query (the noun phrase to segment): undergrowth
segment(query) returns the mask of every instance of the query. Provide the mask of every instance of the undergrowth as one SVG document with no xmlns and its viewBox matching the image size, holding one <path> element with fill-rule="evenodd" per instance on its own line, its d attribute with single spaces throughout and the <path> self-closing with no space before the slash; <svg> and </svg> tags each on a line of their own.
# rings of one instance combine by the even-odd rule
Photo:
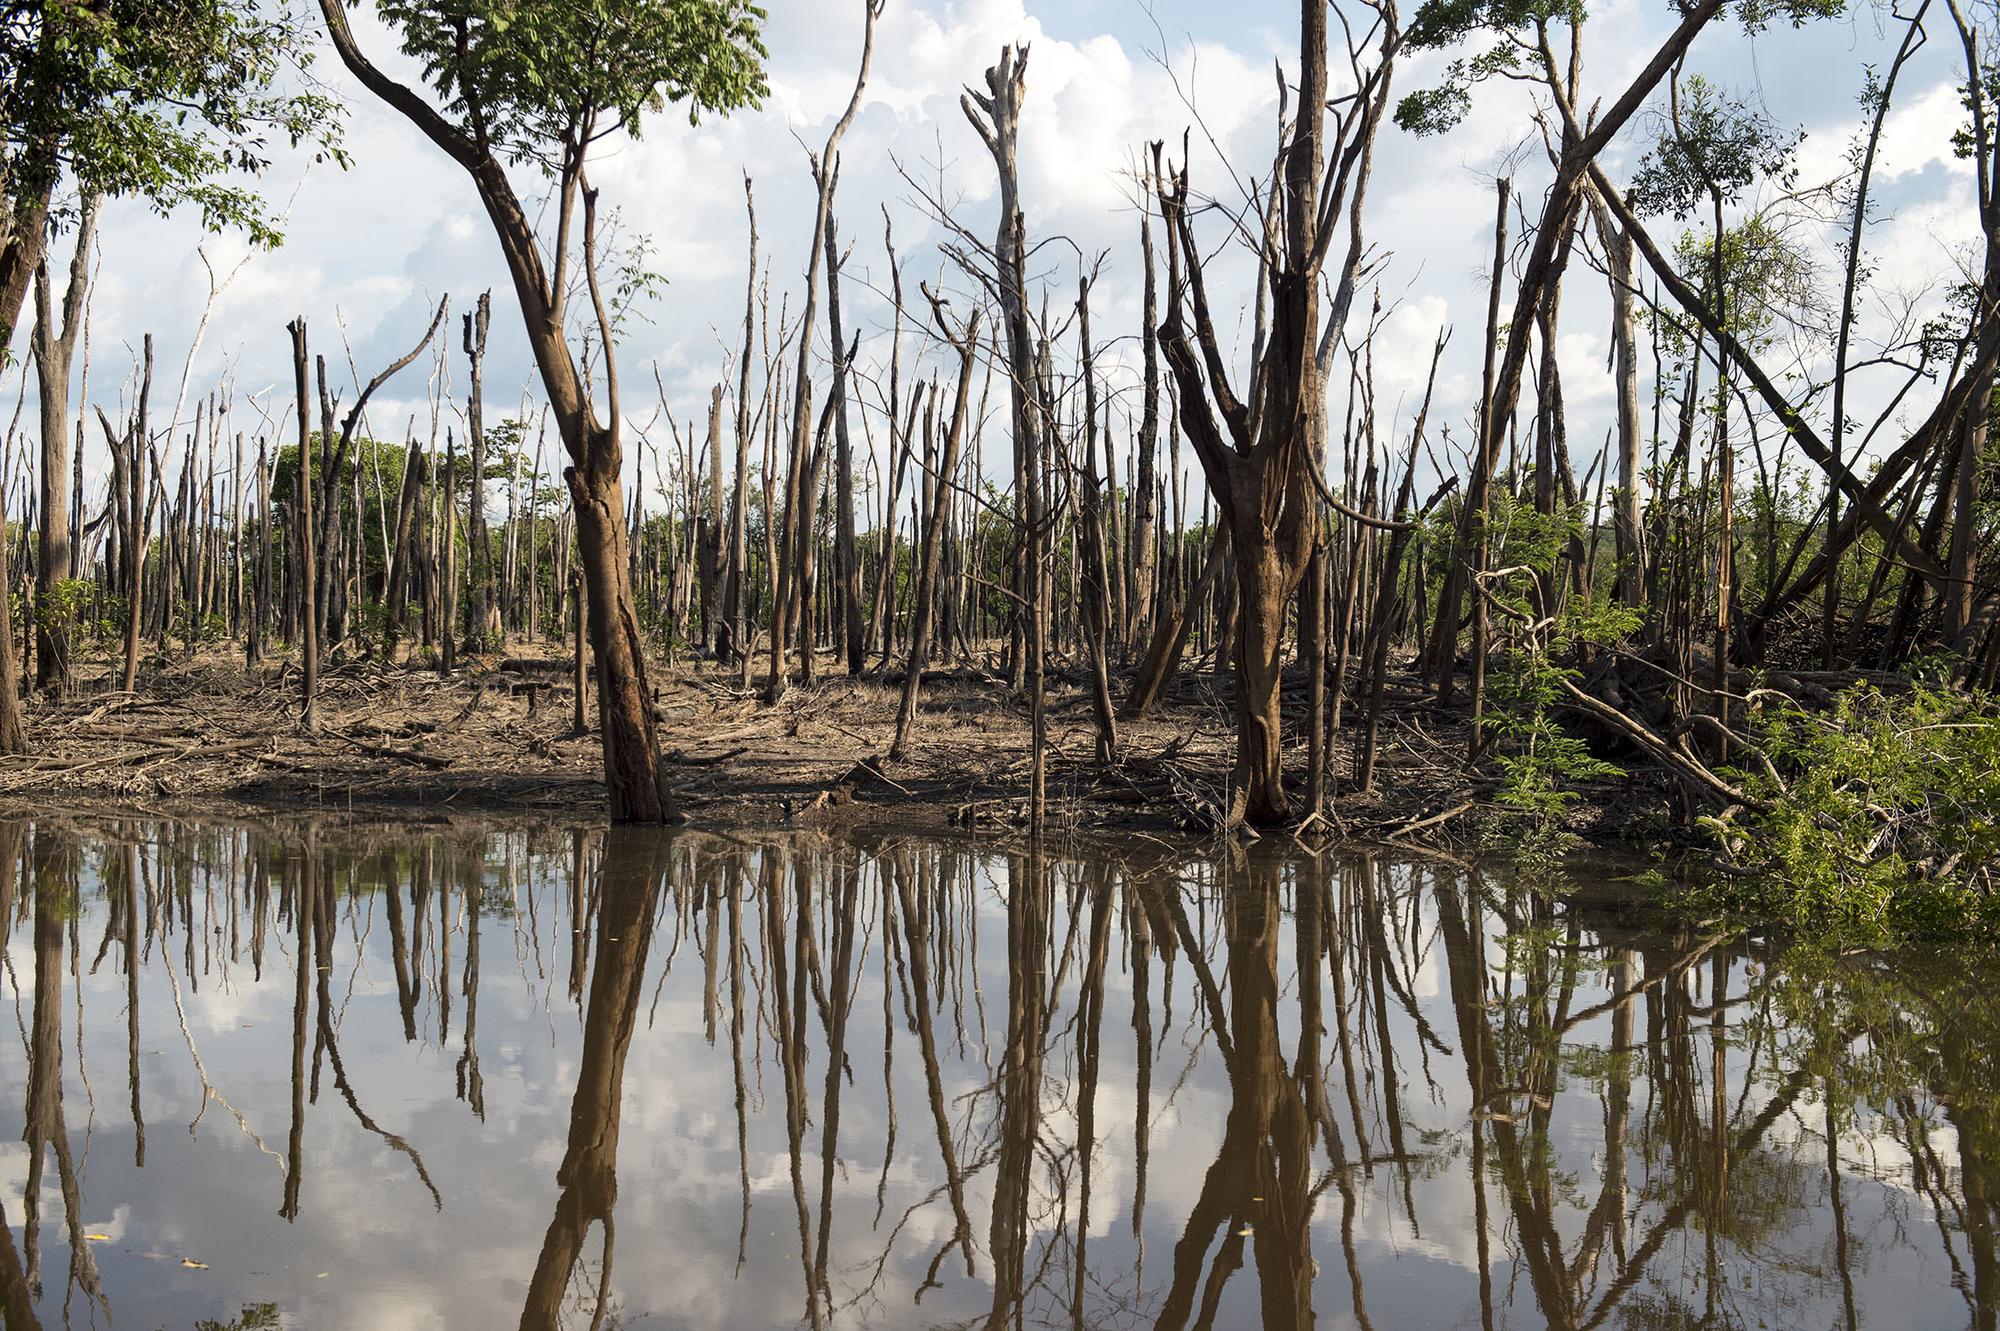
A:
<svg viewBox="0 0 2000 1331">
<path fill-rule="evenodd" d="M 1828 709 L 1810 710 L 1790 700 L 1759 706 L 1748 719 L 1753 745 L 1728 774 L 1746 796 L 1743 806 L 1702 821 L 1716 848 L 1719 873 L 1678 894 L 1692 909 L 1760 914 L 1807 930 L 1873 941 L 1896 937 L 2000 933 L 1996 872 L 2000 865 L 2000 707 L 1992 696 L 1952 688 L 1940 673 L 1918 673 L 1904 692 L 1888 692 L 1863 682 L 1844 691 Z"/>
</svg>

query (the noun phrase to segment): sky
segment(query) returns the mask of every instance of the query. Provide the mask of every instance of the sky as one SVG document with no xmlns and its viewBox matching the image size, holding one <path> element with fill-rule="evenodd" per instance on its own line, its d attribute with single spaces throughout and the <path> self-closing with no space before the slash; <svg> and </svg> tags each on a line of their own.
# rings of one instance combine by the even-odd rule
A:
<svg viewBox="0 0 2000 1331">
<path fill-rule="evenodd" d="M 1136 415 L 1140 274 L 1133 164 L 1145 141 L 1191 135 L 1193 187 L 1228 201 L 1276 149 L 1277 66 L 1296 78 L 1297 9 L 1268 0 L 1221 5 L 1172 0 L 888 0 L 863 109 L 845 141 L 836 214 L 847 260 L 842 313 L 863 339 L 857 368 L 872 377 L 891 342 L 884 216 L 893 224 L 909 303 L 920 280 L 968 294 L 940 252 L 934 198 L 980 235 L 993 229 L 994 170 L 957 105 L 1006 43 L 1031 45 L 1021 155 L 1023 208 L 1036 256 L 1031 277 L 1058 310 L 1073 300 L 1081 261 L 1104 256 L 1091 310 L 1120 451 Z M 347 104 L 347 169 L 280 153 L 263 184 L 287 236 L 280 249 L 252 252 L 238 235 L 204 236 L 195 218 L 115 202 L 103 218 L 87 394 L 115 409 L 145 331 L 157 341 L 156 413 L 176 400 L 186 362 L 185 423 L 200 395 L 225 380 L 233 388 L 232 430 L 281 429 L 291 396 L 287 322 L 302 314 L 351 401 L 350 360 L 362 381 L 410 348 L 441 294 L 452 299 L 450 394 L 465 393 L 456 316 L 491 288 L 495 309 L 486 375 L 489 422 L 540 399 L 499 250 L 468 181 L 422 137 L 353 82 L 328 50 L 314 71 Z M 802 300 L 814 196 L 807 161 L 850 96 L 860 41 L 863 3 L 773 1 L 766 31 L 770 93 L 761 107 L 691 125 L 676 112 L 652 118 L 639 141 L 608 145 L 591 170 L 624 236 L 644 236 L 665 287 L 634 316 L 621 345 L 629 470 L 669 442 L 654 371 L 675 419 L 697 425 L 740 340 L 747 258 L 743 174 L 752 176 L 773 307 Z M 1548 176 L 1525 84 L 1482 86 L 1466 124 L 1437 139 L 1384 128 L 1366 221 L 1384 315 L 1375 350 L 1376 397 L 1385 439 L 1405 440 L 1438 330 L 1454 328 L 1432 415 L 1462 445 L 1477 395 L 1496 175 L 1514 175 L 1521 202 L 1512 226 L 1515 262 Z M 1903 76 L 1882 146 L 1867 253 L 1873 281 L 1860 317 L 1862 343 L 1903 300 L 1934 308 L 1945 277 L 1968 261 L 1976 235 L 1970 168 L 1950 155 L 1949 134 L 1959 122 L 1955 34 L 1937 13 L 1929 41 Z M 1816 184 L 1846 171 L 1866 66 L 1886 67 L 1901 28 L 1887 11 L 1862 5 L 1841 17 L 1749 36 L 1731 21 L 1710 25 L 1686 67 L 1762 104 L 1775 123 L 1801 130 L 1800 184 Z M 1599 448 L 1613 413 L 1603 282 L 1579 260 L 1566 287 L 1558 346 L 1579 472 Z M 1674 14 L 1661 0 L 1611 0 L 1593 10 L 1584 45 L 1585 98 L 1613 96 L 1660 40 Z M 377 437 L 430 436 L 426 361 L 420 359 L 377 396 L 367 426 Z M 1219 232 L 1211 288 L 1226 341 L 1247 343 L 1252 271 Z M 1626 180 L 1659 120 L 1643 114 L 1610 151 L 1613 178 Z M 393 40 L 364 5 L 355 15 L 362 48 L 405 76 Z M 1447 56 L 1428 53 L 1398 64 L 1397 93 L 1434 84 Z M 935 342 L 905 333 L 905 379 L 946 363 Z M 1839 226 L 1808 229 L 1831 298 Z M 191 361 L 212 271 L 225 279 Z M 21 393 L 19 362 L 0 382 L 0 411 Z M 1887 377 L 1854 391 L 1864 404 L 1886 394 Z M 1358 335 L 1373 292 L 1358 300 L 1348 331 Z M 995 460 L 1006 446 L 997 427 L 986 438 Z M 102 478 L 102 458 L 86 453 L 87 474 Z M 1677 225 L 1663 218 L 1654 234 L 1670 242 Z"/>
</svg>

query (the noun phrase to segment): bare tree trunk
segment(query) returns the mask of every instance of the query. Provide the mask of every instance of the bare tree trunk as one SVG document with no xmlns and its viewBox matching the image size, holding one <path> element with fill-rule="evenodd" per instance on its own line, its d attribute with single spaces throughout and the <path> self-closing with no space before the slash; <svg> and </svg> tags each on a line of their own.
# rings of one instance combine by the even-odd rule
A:
<svg viewBox="0 0 2000 1331">
<path fill-rule="evenodd" d="M 1093 713 L 1097 737 L 1097 761 L 1102 768 L 1117 762 L 1117 729 L 1109 683 L 1108 666 L 1110 618 L 1110 575 L 1105 554 L 1098 456 L 1097 387 L 1089 318 L 1090 279 L 1079 283 L 1078 312 L 1085 410 L 1085 469 L 1081 481 L 1079 514 L 1084 629 L 1091 662 Z"/>
<path fill-rule="evenodd" d="M 1031 823 L 1038 830 L 1041 824 L 1044 767 L 1046 608 L 1043 591 L 1047 582 L 1042 460 L 1046 450 L 1041 407 L 1034 399 L 1038 382 L 1026 303 L 1026 238 L 1019 198 L 1018 136 L 1028 51 L 1007 47 L 985 77 L 988 93 L 967 92 L 960 105 L 994 160 L 1000 188 L 1000 219 L 993 254 L 1011 400 L 1018 509 L 1022 518 L 1017 533 L 1016 630 L 1013 670 L 1028 694 L 1032 728 Z"/>
<path fill-rule="evenodd" d="M 739 687 L 747 689 L 754 632 L 750 629 L 748 609 L 748 459 L 753 429 L 749 396 L 754 317 L 756 309 L 758 238 L 751 178 L 745 173 L 744 185 L 749 226 L 749 255 L 743 341 L 740 359 L 736 411 L 736 451 L 729 537 L 730 549 L 727 600 L 727 629 L 729 652 L 739 663 Z"/>
<path fill-rule="evenodd" d="M 393 662 L 408 601 L 408 582 L 413 553 L 413 535 L 418 522 L 419 501 L 424 491 L 428 467 L 426 456 L 413 438 L 406 443 L 402 483 L 400 487 L 393 541 L 390 550 L 384 597 L 384 657 Z"/>
<path fill-rule="evenodd" d="M 91 193 L 84 200 L 58 324 L 46 260 L 36 268 L 35 285 L 37 321 L 33 336 L 40 415 L 40 530 L 36 575 L 38 604 L 35 688 L 57 693 L 69 679 L 69 640 L 66 608 L 55 605 L 57 585 L 73 576 L 73 538 L 69 521 L 71 466 L 68 410 L 71 362 L 83 322 L 82 312 L 89 285 L 89 255 L 94 240 L 99 197 Z"/>
<path fill-rule="evenodd" d="M 454 434 L 448 427 L 445 463 L 440 490 L 443 506 L 439 568 L 441 583 L 438 618 L 440 639 L 438 669 L 441 674 L 448 674 L 455 668 L 458 633 L 458 619 L 457 502 L 459 471 Z"/>
<path fill-rule="evenodd" d="M 1618 564 L 1616 593 L 1627 606 L 1643 602 L 1643 573 L 1646 566 L 1642 497 L 1640 493 L 1642 433 L 1637 349 L 1634 259 L 1637 251 L 1631 235 L 1616 228 L 1594 190 L 1590 197 L 1594 225 L 1606 257 L 1612 309 L 1612 366 L 1616 397 L 1616 429 L 1618 468 L 1618 489 L 1613 512 Z"/>
<path fill-rule="evenodd" d="M 723 386 L 719 382 L 712 387 L 707 438 L 708 472 L 707 492 L 698 505 L 701 514 L 696 540 L 700 598 L 700 639 L 704 648 L 713 651 L 720 639 L 723 612 L 720 604 L 723 557 L 722 545 L 722 422 Z"/>
<path fill-rule="evenodd" d="M 847 408 L 850 350 L 844 345 L 839 289 L 843 262 L 838 251 L 836 219 L 829 213 L 824 244 L 827 276 L 829 328 L 833 360 L 830 404 L 835 445 L 834 476 L 836 491 L 836 559 L 842 611 L 842 635 L 848 674 L 859 675 L 864 667 L 865 647 L 861 601 L 861 579 L 856 548 L 856 524 L 853 487 L 853 465 Z"/>
<path fill-rule="evenodd" d="M 97 415 L 113 458 L 112 503 L 122 529 L 123 589 L 128 602 L 122 690 L 130 694 L 136 686 L 144 597 L 143 588 L 147 538 L 151 517 L 147 476 L 150 387 L 152 380 L 152 348 L 150 333 L 143 339 L 141 387 L 135 411 L 121 438 L 100 408 Z"/>
<path fill-rule="evenodd" d="M 1395 527 L 1381 571 L 1366 646 L 1365 686 L 1369 694 L 1365 734 L 1356 761 L 1355 778 L 1357 787 L 1364 792 L 1372 788 L 1392 618 L 1405 551 L 1419 524 L 1408 519 L 1407 511 L 1412 497 L 1418 451 L 1422 443 L 1438 369 L 1449 333 L 1441 332 L 1437 341 L 1421 407 L 1416 418 L 1393 513 Z"/>
<path fill-rule="evenodd" d="M 803 569 L 793 570 L 794 550 L 801 559 L 813 540 L 812 525 L 803 515 L 817 498 L 806 483 L 812 430 L 810 369 L 821 274 L 839 169 L 838 148 L 860 107 L 872 63 L 876 22 L 887 0 L 862 0 L 864 12 L 863 43 L 855 86 L 846 109 L 830 131 L 822 151 L 809 161 L 818 193 L 808 265 L 805 306 L 797 334 L 799 342 L 791 423 L 790 459 L 784 514 L 784 560 L 777 572 L 777 596 L 772 612 L 771 672 L 764 699 L 771 704 L 779 700 L 786 691 L 788 638 L 807 617 L 802 596 Z M 807 622 L 804 635 L 810 655 L 811 627 Z"/>
<path fill-rule="evenodd" d="M 1511 179 L 1503 178 L 1496 182 L 1497 195 L 1493 258 L 1490 278 L 1478 434 L 1474 447 L 1474 478 L 1460 503 L 1476 507 L 1459 524 L 1464 535 L 1455 540 L 1447 564 L 1432 641 L 1430 670 L 1440 702 L 1448 702 L 1454 693 L 1458 635 L 1458 617 L 1464 589 L 1484 567 L 1485 531 L 1490 509 L 1490 475 L 1498 444 L 1487 445 L 1489 435 L 1497 441 L 1499 426 L 1489 420 L 1495 398 L 1502 284 L 1505 275 Z M 1478 709 L 1482 707 L 1485 641 L 1484 599 L 1474 595 L 1473 615 L 1474 724 L 1470 744 L 1475 751 L 1478 745 Z"/>
<path fill-rule="evenodd" d="M 308 369 L 307 328 L 303 315 L 290 324 L 293 347 L 298 438 L 296 481 L 298 513 L 298 540 L 301 567 L 298 579 L 303 599 L 301 639 L 303 667 L 301 724 L 308 730 L 316 729 L 315 704 L 319 670 L 316 573 L 315 534 Z"/>
<path fill-rule="evenodd" d="M 573 597 L 573 618 L 571 629 L 573 660 L 572 683 L 572 734 L 588 734 L 586 703 L 585 591 L 582 579 L 579 574 L 574 580 Z"/>
<path fill-rule="evenodd" d="M 940 483 L 931 487 L 929 504 L 921 539 L 922 545 L 917 567 L 909 663 L 904 683 L 895 733 L 888 755 L 892 760 L 901 759 L 915 713 L 922 673 L 927 663 L 931 636 L 933 592 L 939 564 L 942 536 L 950 499 L 950 486 Z M 951 422 L 944 444 L 944 456 L 937 472 L 942 479 L 954 471 L 964 435 L 971 374 L 978 345 L 979 314 L 976 307 L 962 335 L 954 334 L 940 303 L 933 299 L 933 309 L 941 333 L 959 353 L 960 369 Z"/>
<path fill-rule="evenodd" d="M 7 555 L 4 518 L 0 516 L 0 755 L 19 755 L 27 753 L 27 746 L 20 689 L 21 675 L 13 625 L 11 572 Z"/>
<path fill-rule="evenodd" d="M 1152 145 L 1156 170 L 1147 185 L 1145 210 L 1141 213 L 1141 243 L 1144 272 L 1142 320 L 1143 400 L 1133 487 L 1133 515 L 1130 540 L 1127 644 L 1143 640 L 1151 636 L 1155 606 L 1157 499 L 1156 455 L 1160 422 L 1160 382 L 1158 358 L 1156 269 L 1151 225 L 1158 160 L 1163 146 L 1157 142 Z"/>
<path fill-rule="evenodd" d="M 470 364 L 467 418 L 469 478 L 467 519 L 469 599 L 465 627 L 465 645 L 476 651 L 493 649 L 497 622 L 490 536 L 485 512 L 486 442 L 483 414 L 483 368 L 490 314 L 490 291 L 481 293 L 475 311 L 463 317 L 463 348 Z"/>
</svg>

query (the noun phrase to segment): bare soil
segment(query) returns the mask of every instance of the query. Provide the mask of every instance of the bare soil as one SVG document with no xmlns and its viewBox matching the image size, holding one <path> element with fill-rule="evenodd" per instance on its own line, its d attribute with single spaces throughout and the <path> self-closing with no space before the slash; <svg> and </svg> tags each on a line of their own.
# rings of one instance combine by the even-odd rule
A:
<svg viewBox="0 0 2000 1331">
<path fill-rule="evenodd" d="M 322 674 L 316 732 L 300 727 L 297 669 L 282 658 L 247 671 L 238 656 L 213 653 L 152 664 L 136 693 L 118 692 L 108 662 L 84 665 L 71 698 L 30 705 L 30 755 L 0 760 L 0 814 L 92 809 L 162 816 L 316 810 L 426 817 L 478 814 L 557 818 L 602 817 L 601 756 L 597 734 L 573 729 L 571 677 L 559 656 L 470 657 L 449 677 L 429 667 L 363 660 L 334 665 Z M 826 824 L 908 830 L 1013 829 L 1027 822 L 1030 763 L 1029 711 L 1000 675 L 964 668 L 927 673 L 912 741 L 902 762 L 885 761 L 900 694 L 901 676 L 851 679 L 822 657 L 818 678 L 770 705 L 738 686 L 736 671 L 708 662 L 653 665 L 663 764 L 688 819 L 764 826 Z M 1212 831 L 1224 799 L 1233 750 L 1227 677 L 1185 671 L 1146 719 L 1120 722 L 1118 764 L 1100 770 L 1083 680 L 1051 676 L 1048 823 L 1059 830 Z M 1477 847 L 1492 827 L 1491 783 L 1466 776 L 1464 720 L 1423 702 L 1412 684 L 1391 689 L 1373 792 L 1334 787 L 1325 833 L 1453 851 Z M 1664 800 L 1643 778 L 1594 786 L 1576 808 L 1575 829 L 1598 844 L 1644 844 L 1663 835 Z M 1351 773 L 1352 713 L 1338 740 L 1335 772 Z M 1292 768 L 1303 766 L 1303 724 L 1292 724 Z"/>
</svg>

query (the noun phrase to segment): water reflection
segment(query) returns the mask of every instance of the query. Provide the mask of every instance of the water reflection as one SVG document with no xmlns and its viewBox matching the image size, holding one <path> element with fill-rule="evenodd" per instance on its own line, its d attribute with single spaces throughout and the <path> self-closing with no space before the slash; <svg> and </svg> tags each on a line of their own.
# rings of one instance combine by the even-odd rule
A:
<svg viewBox="0 0 2000 1331">
<path fill-rule="evenodd" d="M 1369 855 L 1107 846 L 1083 856 L 935 841 L 557 829 L 500 832 L 0 823 L 0 948 L 19 1038 L 0 1042 L 6 1137 L 0 1162 L 0 1311 L 7 1327 L 146 1326 L 1241 1326 L 1995 1326 L 1996 1087 L 1990 966 L 1973 959 L 1837 956 L 1567 907 L 1507 876 Z"/>
</svg>

